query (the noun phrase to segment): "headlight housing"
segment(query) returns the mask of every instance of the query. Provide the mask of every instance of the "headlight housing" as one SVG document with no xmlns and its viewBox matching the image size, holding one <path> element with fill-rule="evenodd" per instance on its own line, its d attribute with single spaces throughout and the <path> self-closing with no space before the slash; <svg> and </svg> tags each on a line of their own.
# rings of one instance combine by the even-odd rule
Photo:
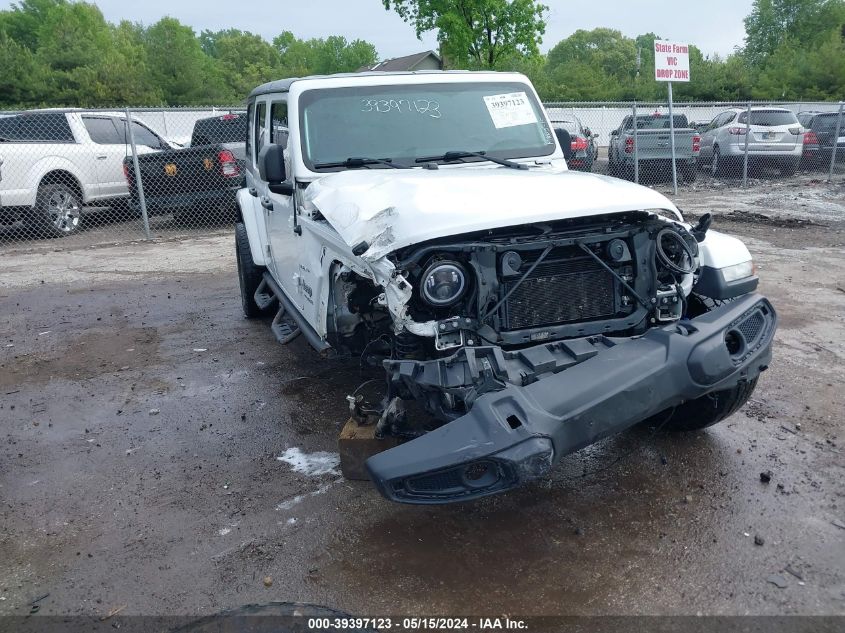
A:
<svg viewBox="0 0 845 633">
<path fill-rule="evenodd" d="M 754 267 L 751 259 L 748 261 L 722 268 L 721 271 L 725 282 L 728 283 L 749 277 L 754 274 Z"/>
<path fill-rule="evenodd" d="M 420 292 L 424 301 L 433 306 L 440 307 L 452 305 L 462 298 L 468 286 L 466 269 L 460 264 L 453 261 L 442 260 L 433 263 L 426 269 L 421 278 Z"/>
</svg>

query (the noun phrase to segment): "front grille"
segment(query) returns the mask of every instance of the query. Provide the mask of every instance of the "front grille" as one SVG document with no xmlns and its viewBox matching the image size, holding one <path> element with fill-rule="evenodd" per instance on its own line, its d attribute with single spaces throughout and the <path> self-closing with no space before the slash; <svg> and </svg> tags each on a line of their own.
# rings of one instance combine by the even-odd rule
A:
<svg viewBox="0 0 845 633">
<path fill-rule="evenodd" d="M 462 489 L 464 485 L 460 475 L 460 471 L 458 468 L 425 475 L 409 480 L 407 485 L 415 492 L 419 492 L 423 493 L 428 492 L 443 492 L 449 490 Z"/>
<path fill-rule="evenodd" d="M 615 315 L 615 280 L 612 274 L 593 260 L 585 257 L 569 259 L 540 265 L 532 272 L 531 276 L 520 284 L 509 297 L 504 306 L 503 321 L 505 330 L 515 330 L 555 324 L 561 324 L 591 320 Z M 503 285 L 504 293 L 510 292 L 518 278 Z"/>
<path fill-rule="evenodd" d="M 757 311 L 740 324 L 739 329 L 748 345 L 752 345 L 756 340 L 763 328 L 765 321 L 763 316 L 758 312 Z"/>
</svg>

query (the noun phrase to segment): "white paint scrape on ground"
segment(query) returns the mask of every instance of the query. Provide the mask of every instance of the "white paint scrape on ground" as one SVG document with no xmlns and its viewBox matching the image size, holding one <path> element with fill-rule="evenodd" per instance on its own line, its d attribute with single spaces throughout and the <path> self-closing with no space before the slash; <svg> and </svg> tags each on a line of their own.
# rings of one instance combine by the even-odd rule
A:
<svg viewBox="0 0 845 633">
<path fill-rule="evenodd" d="M 332 475 L 339 476 L 339 471 L 340 459 L 339 454 L 321 451 L 308 454 L 303 452 L 298 448 L 294 447 L 286 450 L 281 456 L 277 457 L 278 460 L 288 463 L 293 471 L 307 476 L 316 477 L 327 475 Z"/>
</svg>

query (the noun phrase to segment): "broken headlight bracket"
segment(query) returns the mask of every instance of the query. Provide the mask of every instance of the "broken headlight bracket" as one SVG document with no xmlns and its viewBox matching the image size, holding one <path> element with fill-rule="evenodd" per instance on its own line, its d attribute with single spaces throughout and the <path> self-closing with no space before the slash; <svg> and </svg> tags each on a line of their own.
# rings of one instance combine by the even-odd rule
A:
<svg viewBox="0 0 845 633">
<path fill-rule="evenodd" d="M 678 290 L 674 288 L 669 290 L 658 290 L 656 294 L 655 313 L 655 317 L 658 322 L 666 322 L 677 321 L 682 317 L 683 311 L 683 301 L 680 299 Z"/>
<path fill-rule="evenodd" d="M 473 319 L 466 317 L 454 317 L 437 322 L 435 338 L 435 350 L 442 351 L 462 347 L 465 345 L 473 346 L 477 343 L 472 337 L 472 332 L 475 328 L 476 323 Z"/>
</svg>

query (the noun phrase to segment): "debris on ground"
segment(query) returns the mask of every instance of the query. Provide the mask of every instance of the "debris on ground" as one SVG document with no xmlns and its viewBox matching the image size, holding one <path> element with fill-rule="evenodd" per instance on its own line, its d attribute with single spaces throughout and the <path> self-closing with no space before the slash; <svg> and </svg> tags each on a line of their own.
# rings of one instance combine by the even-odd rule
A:
<svg viewBox="0 0 845 633">
<path fill-rule="evenodd" d="M 761 224 L 784 228 L 802 228 L 810 226 L 826 226 L 812 220 L 804 218 L 785 217 L 777 215 L 770 216 L 760 213 L 741 210 L 735 210 L 723 215 L 733 221 L 756 224 Z"/>
<path fill-rule="evenodd" d="M 755 535 L 754 540 L 754 544 L 757 546 L 763 546 L 765 542 L 763 538 L 764 537 L 758 536 L 760 535 Z"/>
<path fill-rule="evenodd" d="M 773 574 L 768 576 L 766 580 L 770 583 L 781 589 L 786 588 L 788 584 L 786 580 L 782 575 L 778 574 Z"/>
<path fill-rule="evenodd" d="M 834 519 L 834 520 L 830 522 L 835 526 L 841 529 L 845 529 L 845 522 L 842 521 L 838 519 Z"/>
<path fill-rule="evenodd" d="M 772 472 L 770 471 L 763 471 L 765 472 L 761 472 L 759 476 L 762 483 L 769 483 L 771 480 L 772 476 Z"/>
<path fill-rule="evenodd" d="M 160 414 L 160 410 L 156 408 L 151 408 L 149 411 L 149 415 L 153 416 L 158 415 Z"/>
<path fill-rule="evenodd" d="M 796 578 L 800 581 L 803 581 L 803 577 L 801 573 L 796 570 L 789 565 L 787 565 L 783 570 Z"/>
<path fill-rule="evenodd" d="M 273 583 L 273 580 L 271 576 L 267 576 L 263 578 L 263 583 L 265 587 L 271 587 Z"/>
<path fill-rule="evenodd" d="M 112 609 L 105 615 L 100 618 L 100 621 L 105 621 L 113 617 L 118 614 L 125 609 L 127 605 L 122 605 Z"/>
</svg>

